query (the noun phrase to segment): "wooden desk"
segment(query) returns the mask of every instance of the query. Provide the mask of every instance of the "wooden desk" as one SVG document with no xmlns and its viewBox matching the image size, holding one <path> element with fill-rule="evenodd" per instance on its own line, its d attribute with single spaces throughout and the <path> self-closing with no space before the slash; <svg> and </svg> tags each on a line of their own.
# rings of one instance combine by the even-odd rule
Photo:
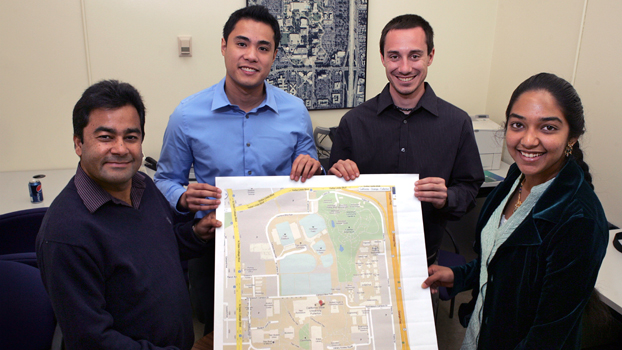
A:
<svg viewBox="0 0 622 350">
<path fill-rule="evenodd" d="M 213 331 L 202 338 L 195 342 L 195 343 L 192 348 L 192 350 L 212 350 L 213 348 Z"/>
<path fill-rule="evenodd" d="M 614 237 L 617 232 L 622 232 L 622 229 L 609 230 L 609 246 L 608 244 L 606 255 L 601 266 L 595 286 L 601 296 L 601 300 L 618 313 L 622 315 L 622 280 L 620 272 L 622 268 L 622 252 L 619 252 L 613 245 L 613 241 Z"/>
</svg>

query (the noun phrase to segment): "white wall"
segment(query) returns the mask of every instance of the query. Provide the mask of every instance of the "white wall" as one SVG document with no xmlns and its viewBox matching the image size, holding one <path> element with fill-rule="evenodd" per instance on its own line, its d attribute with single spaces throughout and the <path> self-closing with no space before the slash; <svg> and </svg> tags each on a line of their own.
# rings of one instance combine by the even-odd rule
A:
<svg viewBox="0 0 622 350">
<path fill-rule="evenodd" d="M 485 113 L 496 20 L 497 0 L 486 0 L 466 1 L 444 0 L 429 1 L 421 0 L 369 0 L 368 5 L 367 75 L 366 98 L 371 98 L 380 93 L 388 81 L 380 59 L 379 43 L 381 31 L 388 21 L 397 16 L 407 13 L 415 13 L 426 19 L 435 31 L 434 43 L 436 52 L 434 60 L 428 72 L 427 80 L 432 86 L 438 96 L 458 106 L 471 114 L 480 114 Z M 346 110 L 332 110 L 328 111 L 311 111 L 314 126 L 336 126 Z"/>
<path fill-rule="evenodd" d="M 519 84 L 530 76 L 542 72 L 550 72 L 570 81 L 572 77 L 580 29 L 584 0 L 523 0 L 519 1 L 507 0 L 499 0 L 492 62 L 488 87 L 487 112 L 491 118 L 500 124 L 505 121 L 505 110 L 512 92 Z"/>
<path fill-rule="evenodd" d="M 154 0 L 144 1 L 110 0 L 104 1 L 86 0 L 86 18 L 93 83 L 103 79 L 115 78 L 132 84 L 142 93 L 147 110 L 145 131 L 146 135 L 143 146 L 143 153 L 158 160 L 164 131 L 170 114 L 182 99 L 218 82 L 225 74 L 224 62 L 220 50 L 223 26 L 231 12 L 244 5 L 242 1 L 223 2 L 192 0 Z M 193 57 L 179 57 L 177 51 L 177 39 L 178 35 L 192 35 Z M 64 162 L 76 163 L 78 159 L 74 156 Z"/>
<path fill-rule="evenodd" d="M 47 1 L 26 0 L 22 1 L 0 1 L 0 8 L 0 84 L 0 171 L 74 167 L 76 156 L 72 157 L 72 134 L 71 113 L 73 106 L 84 89 L 88 86 L 80 4 L 79 0 L 67 1 Z"/>
<path fill-rule="evenodd" d="M 622 134 L 622 100 L 620 96 L 622 89 L 622 67 L 619 62 L 622 55 L 622 43 L 620 36 L 622 25 L 620 18 L 622 11 L 622 2 L 615 0 L 590 0 L 588 4 L 585 19 L 585 23 L 577 66 L 575 85 L 581 97 L 585 109 L 587 130 L 582 147 L 586 154 L 585 158 L 590 166 L 594 181 L 595 189 L 605 209 L 608 220 L 622 227 Z"/>
<path fill-rule="evenodd" d="M 504 122 L 504 115 L 511 93 L 523 80 L 538 72 L 552 72 L 574 84 L 584 104 L 587 131 L 580 143 L 585 155 L 586 162 L 590 165 L 597 193 L 604 207 L 609 221 L 622 227 L 622 183 L 619 179 L 622 171 L 622 145 L 619 134 L 622 129 L 622 118 L 618 116 L 622 106 L 620 101 L 622 68 L 619 62 L 622 52 L 622 25 L 618 19 L 622 14 L 622 2 L 614 0 L 525 0 L 521 1 L 499 0 L 493 54 L 488 91 L 487 112 L 499 123 Z M 506 153 L 505 161 L 512 162 Z"/>
</svg>

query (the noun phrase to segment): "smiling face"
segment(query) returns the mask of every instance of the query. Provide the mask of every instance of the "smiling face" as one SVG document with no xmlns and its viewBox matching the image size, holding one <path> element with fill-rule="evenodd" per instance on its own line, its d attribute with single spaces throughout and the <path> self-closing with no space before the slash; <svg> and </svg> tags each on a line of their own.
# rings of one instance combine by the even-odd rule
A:
<svg viewBox="0 0 622 350">
<path fill-rule="evenodd" d="M 109 192 L 129 191 L 131 184 L 131 179 L 138 170 L 142 161 L 142 132 L 138 113 L 132 105 L 127 105 L 117 109 L 105 109 L 101 108 L 90 111 L 88 124 L 83 130 L 83 141 L 78 136 L 74 136 L 74 144 L 76 153 L 81 159 L 80 164 L 85 173 L 96 182 L 105 190 Z"/>
<path fill-rule="evenodd" d="M 565 163 L 565 148 L 569 143 L 574 144 L 577 139 L 569 139 L 569 125 L 555 99 L 547 90 L 536 90 L 526 92 L 519 96 L 511 109 L 507 123 L 506 134 L 506 143 L 508 151 L 525 177 L 533 186 L 543 183 L 556 176 Z"/>
<path fill-rule="evenodd" d="M 276 55 L 273 30 L 268 24 L 248 19 L 241 19 L 236 23 L 234 28 L 227 39 L 222 38 L 221 51 L 225 59 L 226 73 L 226 86 L 228 94 L 237 90 L 246 93 L 251 93 L 261 91 L 263 94 L 263 84 L 275 59 Z"/>
<path fill-rule="evenodd" d="M 409 107 L 401 100 L 410 100 L 414 99 L 416 104 L 424 92 L 424 82 L 427 75 L 428 68 L 432 63 L 434 55 L 434 49 L 428 54 L 425 31 L 420 27 L 407 29 L 395 29 L 388 32 L 385 39 L 384 51 L 381 57 L 382 62 L 386 70 L 386 74 L 390 84 L 390 91 L 395 103 L 402 107 Z"/>
</svg>

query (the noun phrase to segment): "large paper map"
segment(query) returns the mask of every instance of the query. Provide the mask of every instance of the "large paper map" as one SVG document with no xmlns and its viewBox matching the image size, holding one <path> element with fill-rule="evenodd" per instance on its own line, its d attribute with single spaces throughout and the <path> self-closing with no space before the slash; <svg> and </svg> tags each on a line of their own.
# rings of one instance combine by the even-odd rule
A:
<svg viewBox="0 0 622 350">
<path fill-rule="evenodd" d="M 317 176 L 304 183 L 291 181 L 288 177 L 229 177 L 216 179 L 216 186 L 223 190 L 222 203 L 216 215 L 225 225 L 217 231 L 216 258 L 216 276 L 215 349 L 384 349 L 437 348 L 429 291 L 419 288 L 427 273 L 420 205 L 412 193 L 416 175 L 363 175 L 350 183 L 332 176 Z"/>
</svg>

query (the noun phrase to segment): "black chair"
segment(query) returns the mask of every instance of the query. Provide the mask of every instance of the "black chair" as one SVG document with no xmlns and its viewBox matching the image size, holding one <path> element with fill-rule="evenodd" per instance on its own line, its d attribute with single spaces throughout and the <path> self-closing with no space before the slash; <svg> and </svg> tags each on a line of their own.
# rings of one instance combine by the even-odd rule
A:
<svg viewBox="0 0 622 350">
<path fill-rule="evenodd" d="M 0 339 L 2 350 L 48 350 L 52 347 L 56 326 L 56 322 L 51 304 L 42 282 L 39 270 L 29 265 L 11 261 L 0 261 L 0 282 L 2 286 L 0 290 Z"/>
<path fill-rule="evenodd" d="M 314 130 L 313 136 L 316 147 L 318 159 L 324 169 L 328 169 L 331 147 L 333 142 L 327 143 L 323 142 L 328 138 L 331 142 L 330 133 L 330 129 L 323 127 L 316 127 Z"/>
<path fill-rule="evenodd" d="M 0 215 L 0 260 L 14 261 L 28 264 L 34 267 L 37 267 L 35 252 L 35 245 L 36 237 L 48 207 L 23 210 Z"/>
<path fill-rule="evenodd" d="M 466 260 L 464 256 L 460 255 L 459 249 L 450 231 L 446 229 L 446 232 L 452 243 L 455 252 L 451 252 L 441 249 L 438 253 L 438 265 L 448 267 L 461 265 L 466 264 Z M 453 318 L 455 303 L 455 299 L 450 297 L 446 287 L 439 287 L 439 299 L 446 301 L 450 300 L 450 306 L 449 317 Z"/>
</svg>

